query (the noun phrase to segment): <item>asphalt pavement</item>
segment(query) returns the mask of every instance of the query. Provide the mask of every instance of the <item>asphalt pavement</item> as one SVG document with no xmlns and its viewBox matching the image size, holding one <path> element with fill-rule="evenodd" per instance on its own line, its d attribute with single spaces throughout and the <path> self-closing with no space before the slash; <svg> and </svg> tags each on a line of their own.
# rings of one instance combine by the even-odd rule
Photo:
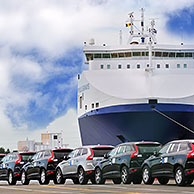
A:
<svg viewBox="0 0 194 194">
<path fill-rule="evenodd" d="M 15 184 L 14 186 L 9 186 L 6 181 L 5 183 L 4 181 L 0 182 L 0 194 L 35 194 L 45 193 L 50 194 L 90 194 L 94 193 L 95 194 L 103 194 L 101 193 L 107 194 L 111 193 L 112 194 L 153 194 L 151 193 L 158 194 L 169 194 L 175 194 L 173 193 L 180 194 L 194 194 L 194 182 L 191 186 L 181 187 L 176 186 L 174 181 L 170 181 L 168 185 L 160 185 L 156 180 L 153 185 L 144 185 L 143 183 L 139 185 L 129 184 L 128 185 L 120 184 L 116 185 L 111 182 L 113 181 L 107 181 L 106 184 L 102 185 L 93 185 L 89 183 L 86 185 L 77 185 L 73 184 L 71 180 L 69 180 L 63 185 L 56 185 L 51 182 L 49 185 L 39 185 L 39 183 L 35 181 L 31 182 L 29 185 L 25 186 L 21 185 L 19 181 L 16 186 Z"/>
</svg>

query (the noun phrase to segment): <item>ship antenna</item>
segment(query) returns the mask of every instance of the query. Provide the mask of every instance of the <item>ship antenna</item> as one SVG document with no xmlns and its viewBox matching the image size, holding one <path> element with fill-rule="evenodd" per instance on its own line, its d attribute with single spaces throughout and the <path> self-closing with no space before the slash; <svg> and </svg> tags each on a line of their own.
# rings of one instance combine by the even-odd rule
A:
<svg viewBox="0 0 194 194">
<path fill-rule="evenodd" d="M 142 33 L 142 37 L 141 38 L 143 44 L 145 40 L 144 33 L 144 10 L 145 9 L 141 8 L 141 23 Z"/>
</svg>

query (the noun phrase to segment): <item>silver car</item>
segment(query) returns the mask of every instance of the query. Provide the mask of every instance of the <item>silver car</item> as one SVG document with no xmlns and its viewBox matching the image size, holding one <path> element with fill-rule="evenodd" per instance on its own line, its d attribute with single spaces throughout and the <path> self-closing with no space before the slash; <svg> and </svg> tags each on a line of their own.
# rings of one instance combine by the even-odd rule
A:
<svg viewBox="0 0 194 194">
<path fill-rule="evenodd" d="M 76 149 L 71 152 L 65 159 L 65 160 L 58 164 L 57 168 L 56 169 L 56 183 L 59 184 L 63 184 L 68 177 L 69 180 L 69 178 L 73 180 L 74 184 L 87 184 L 88 180 L 90 179 L 92 183 L 95 183 L 94 174 L 95 165 L 100 161 L 103 159 L 104 155 L 110 151 L 114 148 L 113 146 L 101 145 L 94 145 L 92 146 L 84 146 Z"/>
</svg>

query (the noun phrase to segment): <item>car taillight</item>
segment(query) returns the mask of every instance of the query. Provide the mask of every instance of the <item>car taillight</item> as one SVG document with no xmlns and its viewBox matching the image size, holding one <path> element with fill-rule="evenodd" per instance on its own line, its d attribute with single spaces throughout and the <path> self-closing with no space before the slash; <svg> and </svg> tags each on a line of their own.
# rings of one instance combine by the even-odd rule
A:
<svg viewBox="0 0 194 194">
<path fill-rule="evenodd" d="M 130 157 L 133 158 L 133 157 L 137 157 L 138 153 L 138 149 L 136 145 L 134 145 L 135 148 L 135 152 L 132 153 Z"/>
<path fill-rule="evenodd" d="M 19 159 L 17 161 L 16 159 L 15 165 L 18 164 L 20 164 L 21 160 L 21 156 L 22 155 L 18 154 Z"/>
<path fill-rule="evenodd" d="M 50 162 L 54 160 L 54 153 L 51 149 L 52 156 L 48 159 L 48 162 Z"/>
<path fill-rule="evenodd" d="M 191 142 L 190 144 L 192 148 L 192 151 L 188 153 L 187 158 L 192 157 L 194 157 L 194 146 Z"/>
<path fill-rule="evenodd" d="M 93 160 L 94 155 L 93 150 L 94 149 L 90 148 L 91 153 L 87 158 L 86 160 Z"/>
</svg>

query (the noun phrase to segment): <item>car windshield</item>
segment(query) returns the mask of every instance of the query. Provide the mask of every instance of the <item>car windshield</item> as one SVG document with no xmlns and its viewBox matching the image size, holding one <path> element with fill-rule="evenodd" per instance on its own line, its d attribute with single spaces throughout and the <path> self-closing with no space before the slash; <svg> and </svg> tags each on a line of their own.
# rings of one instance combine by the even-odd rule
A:
<svg viewBox="0 0 194 194">
<path fill-rule="evenodd" d="M 21 161 L 29 161 L 27 160 L 32 159 L 35 153 L 22 153 L 20 154 L 21 158 Z"/>
<path fill-rule="evenodd" d="M 96 148 L 92 148 L 92 149 L 94 153 L 94 157 L 104 157 L 104 153 L 105 154 L 112 150 L 114 148 L 110 147 L 94 147 Z"/>
<path fill-rule="evenodd" d="M 137 144 L 138 152 L 141 154 L 147 153 L 151 153 L 158 152 L 161 148 L 160 144 Z"/>
</svg>

